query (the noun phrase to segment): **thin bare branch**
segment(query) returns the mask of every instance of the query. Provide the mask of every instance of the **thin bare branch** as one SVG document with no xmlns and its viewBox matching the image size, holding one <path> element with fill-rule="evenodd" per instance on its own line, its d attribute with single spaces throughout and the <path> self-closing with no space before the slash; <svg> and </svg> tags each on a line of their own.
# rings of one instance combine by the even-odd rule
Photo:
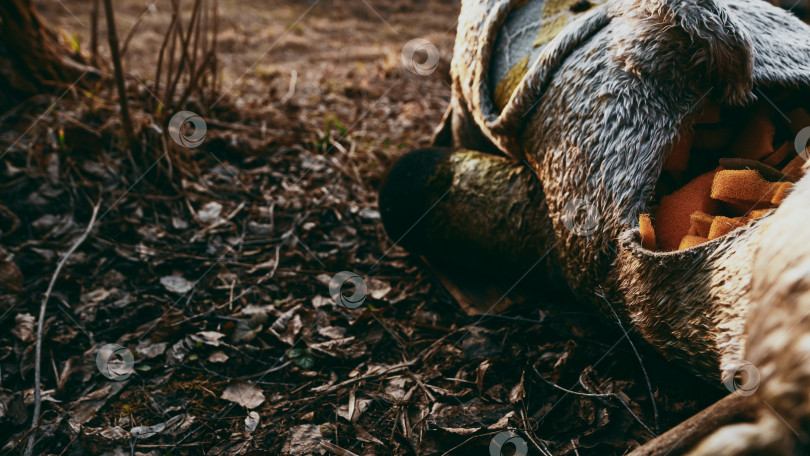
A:
<svg viewBox="0 0 810 456">
<path fill-rule="evenodd" d="M 78 248 L 86 239 L 94 227 L 100 206 L 98 202 L 93 208 L 91 218 L 85 230 L 76 240 L 67 252 L 63 255 L 56 268 L 52 276 L 40 306 L 36 337 L 35 354 L 35 362 L 34 409 L 31 427 L 31 432 L 25 452 L 25 456 L 32 456 L 34 447 L 41 409 L 41 358 L 44 322 L 48 302 L 56 282 L 64 266 L 68 260 Z"/>
<path fill-rule="evenodd" d="M 104 0 L 108 31 L 108 38 L 113 62 L 121 112 L 123 130 L 129 147 L 132 152 L 137 155 L 137 145 L 132 122 L 130 114 L 119 48 L 113 8 L 111 0 Z"/>
</svg>

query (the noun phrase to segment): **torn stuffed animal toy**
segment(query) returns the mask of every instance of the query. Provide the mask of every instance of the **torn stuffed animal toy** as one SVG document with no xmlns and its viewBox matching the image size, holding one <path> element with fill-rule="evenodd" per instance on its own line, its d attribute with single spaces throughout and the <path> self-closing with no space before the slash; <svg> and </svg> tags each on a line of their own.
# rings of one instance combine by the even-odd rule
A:
<svg viewBox="0 0 810 456">
<path fill-rule="evenodd" d="M 749 423 L 722 426 L 688 450 L 695 454 L 792 454 L 810 449 L 810 236 L 803 231 L 810 221 L 810 181 L 802 174 L 810 128 L 810 28 L 788 12 L 758 0 L 624 0 L 603 2 L 582 0 L 464 0 L 452 65 L 453 95 L 435 144 L 453 148 L 414 151 L 397 162 L 380 192 L 380 207 L 388 234 L 410 249 L 447 260 L 562 278 L 583 302 L 590 302 L 610 318 L 615 314 L 663 355 L 717 386 L 739 383 L 742 370 L 753 364 L 762 381 L 748 401 L 756 411 Z"/>
</svg>

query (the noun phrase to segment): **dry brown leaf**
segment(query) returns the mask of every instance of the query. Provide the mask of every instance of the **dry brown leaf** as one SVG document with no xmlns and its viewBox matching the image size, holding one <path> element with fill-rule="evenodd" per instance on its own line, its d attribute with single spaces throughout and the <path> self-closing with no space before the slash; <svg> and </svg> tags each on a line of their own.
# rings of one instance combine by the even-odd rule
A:
<svg viewBox="0 0 810 456">
<path fill-rule="evenodd" d="M 34 331 L 35 317 L 28 313 L 23 314 L 17 314 L 15 317 L 16 326 L 12 329 L 12 333 L 22 342 L 32 342 L 34 339 Z"/>
<path fill-rule="evenodd" d="M 289 428 L 289 432 L 282 450 L 282 455 L 297 455 L 318 454 L 322 453 L 320 444 L 324 439 L 321 433 L 320 426 L 312 424 L 293 426 Z"/>
<path fill-rule="evenodd" d="M 248 409 L 253 409 L 259 406 L 265 401 L 265 397 L 261 389 L 253 383 L 239 380 L 235 380 L 230 382 L 222 394 L 221 398 L 228 401 L 236 403 Z"/>
<path fill-rule="evenodd" d="M 245 432 L 251 432 L 255 431 L 259 424 L 260 418 L 258 413 L 254 411 L 250 411 L 248 415 L 245 419 Z"/>
<path fill-rule="evenodd" d="M 391 285 L 387 282 L 379 279 L 373 278 L 368 278 L 366 282 L 368 293 L 368 295 L 374 299 L 378 300 L 382 300 L 390 293 L 392 289 Z"/>
<path fill-rule="evenodd" d="M 220 350 L 214 352 L 208 357 L 208 361 L 214 363 L 222 363 L 226 362 L 229 358 L 227 354 Z"/>
<path fill-rule="evenodd" d="M 13 262 L 0 260 L 0 292 L 6 290 L 17 293 L 23 290 L 24 280 L 22 273 L 17 265 Z"/>
<path fill-rule="evenodd" d="M 171 275 L 169 276 L 165 276 L 160 279 L 161 284 L 170 292 L 182 295 L 190 291 L 193 287 L 194 283 L 188 280 L 181 276 L 175 275 Z"/>
</svg>

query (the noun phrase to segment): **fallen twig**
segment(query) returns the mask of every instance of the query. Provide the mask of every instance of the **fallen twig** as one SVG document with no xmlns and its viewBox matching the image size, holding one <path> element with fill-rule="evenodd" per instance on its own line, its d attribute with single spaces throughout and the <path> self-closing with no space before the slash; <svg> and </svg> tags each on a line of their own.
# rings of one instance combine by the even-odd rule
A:
<svg viewBox="0 0 810 456">
<path fill-rule="evenodd" d="M 755 402 L 746 397 L 732 393 L 676 426 L 660 436 L 631 452 L 628 456 L 661 456 L 682 454 L 712 432 L 727 424 L 752 419 L 755 415 L 756 409 Z"/>
<path fill-rule="evenodd" d="M 48 302 L 56 281 L 62 269 L 68 260 L 78 248 L 86 239 L 93 228 L 95 224 L 100 206 L 100 202 L 93 207 L 91 218 L 86 229 L 76 240 L 71 247 L 63 256 L 59 262 L 52 276 L 41 303 L 37 327 L 35 353 L 35 392 L 34 410 L 31 428 L 31 432 L 25 452 L 25 456 L 32 456 L 41 408 L 41 356 L 43 333 L 44 320 Z"/>
<path fill-rule="evenodd" d="M 321 392 L 319 396 L 323 396 L 355 383 L 375 378 L 386 375 L 406 369 L 417 363 L 420 359 L 418 357 L 412 360 L 407 361 L 391 366 L 384 370 L 370 374 L 363 375 L 353 378 L 347 380 L 337 384 Z"/>
<path fill-rule="evenodd" d="M 646 431 L 655 438 L 659 435 L 650 429 L 636 414 L 628 404 L 617 393 L 593 393 L 589 391 L 585 393 L 571 390 L 558 385 L 542 376 L 535 366 L 532 366 L 534 373 L 544 382 L 550 386 L 565 393 L 579 396 L 604 399 L 608 399 L 612 398 L 617 400 Z M 579 384 L 585 388 L 585 386 L 580 376 L 580 378 Z"/>
<path fill-rule="evenodd" d="M 654 416 L 656 434 L 660 432 L 659 416 L 654 393 L 653 393 L 649 376 L 643 362 L 642 358 L 624 327 L 619 316 L 606 296 L 603 290 L 600 289 L 598 295 L 603 299 L 610 309 L 617 321 L 620 328 L 625 335 L 626 338 L 637 358 L 646 382 Z"/>
</svg>

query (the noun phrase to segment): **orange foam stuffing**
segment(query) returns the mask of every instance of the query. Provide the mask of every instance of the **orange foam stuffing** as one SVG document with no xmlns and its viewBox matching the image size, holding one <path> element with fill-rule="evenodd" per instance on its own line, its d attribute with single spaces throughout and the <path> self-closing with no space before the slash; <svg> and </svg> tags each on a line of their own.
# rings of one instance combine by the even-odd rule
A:
<svg viewBox="0 0 810 456">
<path fill-rule="evenodd" d="M 690 217 L 690 227 L 687 235 L 691 235 L 708 238 L 710 229 L 715 216 L 713 216 L 701 211 L 694 211 Z"/>
<path fill-rule="evenodd" d="M 782 169 L 782 173 L 783 173 L 795 179 L 801 178 L 803 174 L 803 170 L 802 169 L 806 161 L 803 156 L 799 155 L 794 158 Z M 805 150 L 805 156 L 810 153 L 810 147 Z"/>
<path fill-rule="evenodd" d="M 643 247 L 654 251 L 657 244 L 661 250 L 669 251 L 686 249 L 723 236 L 738 228 L 746 225 L 753 220 L 764 216 L 783 200 L 787 192 L 793 185 L 789 182 L 768 182 L 755 170 L 732 170 L 718 169 L 697 177 L 672 194 L 662 197 L 653 224 L 648 214 L 642 214 L 639 223 Z M 747 216 L 731 217 L 717 214 L 720 208 L 719 202 L 728 202 L 740 207 Z M 754 208 L 764 204 L 765 208 Z"/>
<path fill-rule="evenodd" d="M 755 219 L 763 217 L 773 210 L 770 208 L 766 208 L 768 209 L 756 209 L 749 212 L 748 217 L 748 218 L 753 219 Z"/>
<path fill-rule="evenodd" d="M 735 157 L 756 160 L 760 160 L 774 152 L 773 141 L 775 134 L 775 127 L 769 118 L 760 114 L 754 114 L 749 117 L 748 121 L 740 135 L 732 148 L 732 151 Z"/>
<path fill-rule="evenodd" d="M 708 239 L 704 237 L 697 236 L 691 235 L 684 236 L 679 245 L 678 250 L 681 250 L 696 246 L 708 241 Z"/>
<path fill-rule="evenodd" d="M 770 182 L 764 179 L 757 170 L 744 169 L 746 170 L 722 170 L 717 173 L 711 188 L 710 198 L 726 202 L 754 206 L 773 204 L 779 204 L 792 184 L 788 182 Z"/>
<path fill-rule="evenodd" d="M 675 143 L 664 164 L 663 169 L 669 171 L 687 171 L 689 159 L 694 137 L 694 131 L 688 131 L 683 133 Z"/>
<path fill-rule="evenodd" d="M 772 167 L 775 167 L 786 159 L 794 149 L 796 147 L 789 141 L 784 143 L 781 147 L 771 154 L 766 157 L 762 158 L 762 163 Z"/>
<path fill-rule="evenodd" d="M 641 214 L 639 222 L 640 235 L 641 233 L 642 246 L 646 249 L 655 250 L 656 246 L 655 232 L 651 221 L 650 214 Z"/>
<path fill-rule="evenodd" d="M 716 171 L 710 171 L 694 179 L 671 194 L 661 198 L 658 209 L 655 214 L 655 232 L 658 244 L 663 250 L 670 251 L 678 249 L 684 236 L 687 236 L 691 223 L 690 215 L 696 211 L 711 213 L 717 210 L 717 201 L 710 198 L 710 192 L 712 188 Z"/>
<path fill-rule="evenodd" d="M 672 251 L 690 248 L 721 237 L 766 215 L 782 202 L 792 187 L 792 182 L 773 182 L 765 178 L 758 168 L 771 180 L 783 175 L 783 180 L 795 181 L 803 176 L 806 161 L 801 155 L 797 156 L 794 144 L 785 134 L 789 129 L 795 135 L 799 129 L 810 125 L 810 115 L 803 107 L 790 110 L 787 115 L 790 125 L 786 124 L 765 105 L 751 110 L 740 129 L 733 126 L 736 121 L 733 113 L 731 119 L 724 119 L 725 112 L 719 105 L 709 102 L 694 120 L 695 128 L 682 132 L 664 163 L 663 172 L 668 174 L 668 181 L 684 185 L 672 193 L 660 197 L 657 207 L 652 214 L 640 214 L 639 227 L 642 246 L 650 250 Z M 711 154 L 722 158 L 734 158 L 760 161 L 756 169 L 725 169 L 721 167 L 699 175 Z M 749 167 L 739 162 L 725 162 L 734 167 Z M 698 176 L 684 183 L 684 176 Z M 737 138 L 729 138 L 736 131 Z M 773 172 L 768 172 L 767 167 L 773 168 Z M 810 148 L 804 152 L 810 155 Z"/>
<path fill-rule="evenodd" d="M 743 226 L 750 222 L 750 218 L 742 217 L 731 218 L 723 216 L 716 216 L 713 220 L 707 237 L 709 241 L 729 233 L 735 229 Z"/>
</svg>

